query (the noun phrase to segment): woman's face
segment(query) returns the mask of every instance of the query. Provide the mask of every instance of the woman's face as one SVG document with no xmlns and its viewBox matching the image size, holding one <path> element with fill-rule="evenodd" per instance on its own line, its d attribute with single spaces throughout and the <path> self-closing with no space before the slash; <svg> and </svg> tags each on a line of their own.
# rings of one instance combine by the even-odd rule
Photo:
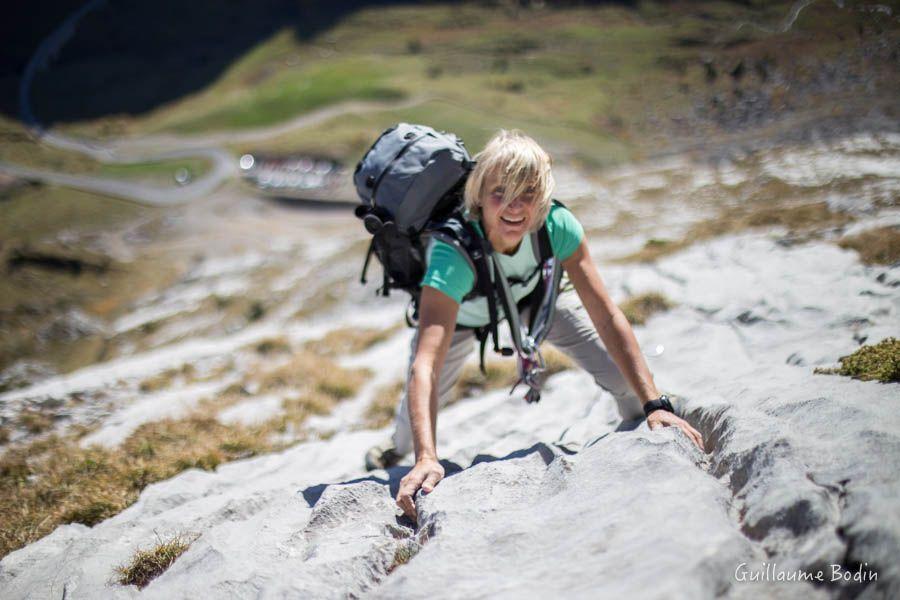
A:
<svg viewBox="0 0 900 600">
<path fill-rule="evenodd" d="M 533 186 L 528 188 L 525 192 L 513 199 L 506 207 L 501 209 L 503 203 L 505 190 L 498 174 L 492 173 L 485 178 L 485 195 L 481 202 L 482 222 L 486 236 L 495 250 L 504 253 L 510 254 L 516 251 L 521 240 L 531 230 L 536 211 L 537 201 Z"/>
</svg>

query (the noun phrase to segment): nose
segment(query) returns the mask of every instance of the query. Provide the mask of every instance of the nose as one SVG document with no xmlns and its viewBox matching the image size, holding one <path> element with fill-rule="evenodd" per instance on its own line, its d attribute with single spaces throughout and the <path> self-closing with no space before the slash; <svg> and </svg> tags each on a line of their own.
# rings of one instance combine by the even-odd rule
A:
<svg viewBox="0 0 900 600">
<path fill-rule="evenodd" d="M 526 207 L 527 205 L 522 195 L 515 197 L 508 206 L 510 208 L 518 210 Z"/>
</svg>

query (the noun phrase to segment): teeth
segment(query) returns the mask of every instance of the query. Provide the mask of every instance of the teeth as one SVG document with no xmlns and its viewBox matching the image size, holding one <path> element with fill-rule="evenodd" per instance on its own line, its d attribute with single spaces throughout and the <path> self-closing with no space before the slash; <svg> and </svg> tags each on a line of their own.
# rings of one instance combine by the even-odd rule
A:
<svg viewBox="0 0 900 600">
<path fill-rule="evenodd" d="M 525 220 L 524 217 L 520 218 L 519 220 L 515 220 L 515 221 L 505 217 L 502 217 L 502 221 L 503 220 L 508 223 L 513 224 L 519 224 L 523 222 Z"/>
</svg>

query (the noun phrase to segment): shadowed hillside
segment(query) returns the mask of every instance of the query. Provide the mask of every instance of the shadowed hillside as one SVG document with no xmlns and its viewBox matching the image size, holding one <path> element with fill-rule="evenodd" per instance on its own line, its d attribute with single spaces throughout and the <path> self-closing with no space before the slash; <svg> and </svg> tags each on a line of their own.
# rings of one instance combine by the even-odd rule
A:
<svg viewBox="0 0 900 600">
<path fill-rule="evenodd" d="M 325 3 L 312 0 L 262 0 L 252 3 L 203 0 L 188 3 L 163 0 L 157 2 L 103 3 L 80 21 L 75 35 L 53 61 L 52 69 L 37 78 L 34 95 L 35 113 L 44 124 L 84 120 L 119 114 L 137 115 L 200 90 L 214 82 L 230 64 L 278 31 L 289 30 L 298 41 L 309 41 L 355 10 L 382 5 L 429 4 L 433 2 L 404 2 L 376 0 L 339 0 Z M 0 33 L 4 42 L 4 56 L 0 68 L 0 111 L 9 116 L 19 116 L 17 85 L 27 63 L 40 42 L 86 2 L 75 0 L 53 0 L 41 3 L 40 11 L 19 2 L 5 8 Z M 594 4 L 634 4 L 630 2 L 553 2 L 552 5 Z M 513 11 L 519 3 L 485 2 L 473 4 L 506 5 Z"/>
<path fill-rule="evenodd" d="M 45 123 L 91 119 L 113 114 L 139 114 L 207 87 L 235 60 L 277 31 L 288 28 L 299 40 L 308 40 L 346 14 L 366 5 L 386 4 L 378 1 L 350 0 L 322 3 L 309 0 L 262 0 L 255 3 L 202 1 L 187 3 L 163 0 L 158 2 L 108 3 L 91 12 L 80 22 L 76 33 L 52 64 L 52 68 L 37 79 L 33 96 L 36 115 Z M 85 2 L 56 0 L 43 3 L 40 12 L 21 3 L 7 9 L 1 31 L 5 43 L 0 100 L 0 110 L 10 116 L 18 116 L 19 107 L 16 86 L 26 64 L 39 43 Z"/>
</svg>

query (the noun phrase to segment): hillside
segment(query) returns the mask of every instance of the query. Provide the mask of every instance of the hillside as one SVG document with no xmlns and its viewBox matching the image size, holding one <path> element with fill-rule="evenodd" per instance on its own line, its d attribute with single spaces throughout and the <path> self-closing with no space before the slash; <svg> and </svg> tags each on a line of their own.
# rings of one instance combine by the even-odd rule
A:
<svg viewBox="0 0 900 600">
<path fill-rule="evenodd" d="M 0 349 L 0 596 L 4 598 L 83 597 L 407 597 L 888 598 L 900 595 L 897 462 L 900 458 L 898 319 L 900 308 L 900 133 L 897 118 L 899 5 L 856 2 L 616 2 L 316 3 L 273 0 L 257 4 L 93 3 L 30 87 L 35 122 L 23 122 L 11 97 L 0 109 Z M 405 295 L 382 297 L 358 282 L 369 239 L 345 204 L 263 195 L 239 174 L 238 156 L 333 158 L 347 169 L 386 126 L 405 119 L 457 132 L 474 151 L 499 127 L 521 127 L 552 152 L 558 197 L 577 215 L 609 292 L 629 318 L 660 388 L 677 397 L 679 409 L 707 440 L 703 453 L 674 431 L 621 422 L 612 397 L 557 351 L 548 350 L 553 374 L 538 406 L 511 394 L 513 362 L 493 356 L 483 377 L 470 356 L 453 402 L 439 416 L 438 449 L 449 476 L 431 494 L 419 497 L 417 523 L 401 517 L 392 499 L 413 458 L 387 471 L 364 472 L 365 449 L 385 439 L 402 386 L 412 331 L 404 325 Z M 0 76 L 3 90 L 14 90 L 34 45 L 78 5 L 52 1 L 42 18 L 13 11 L 4 26 L 16 42 Z"/>
</svg>

